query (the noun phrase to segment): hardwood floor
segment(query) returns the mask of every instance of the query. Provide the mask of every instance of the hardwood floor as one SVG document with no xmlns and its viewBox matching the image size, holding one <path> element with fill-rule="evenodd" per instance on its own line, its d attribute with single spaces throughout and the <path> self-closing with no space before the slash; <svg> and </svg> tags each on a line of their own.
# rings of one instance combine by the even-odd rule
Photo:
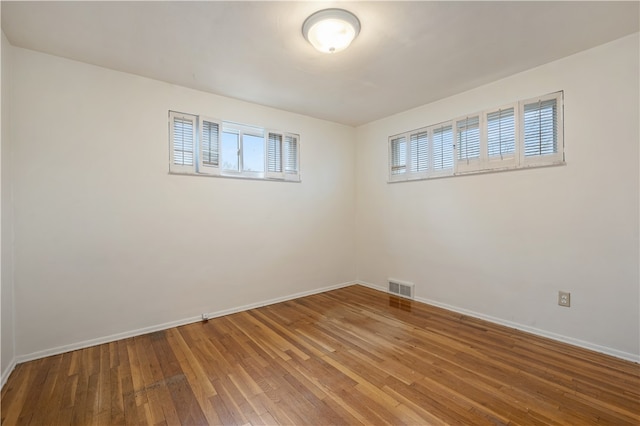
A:
<svg viewBox="0 0 640 426">
<path fill-rule="evenodd" d="M 587 424 L 640 425 L 640 365 L 549 340 L 359 286 L 354 286 L 185 326 L 58 355 L 18 365 L 2 391 L 1 424 L 61 425 L 120 424 L 186 425 L 213 424 L 284 424 L 307 425 L 346 424 L 524 424 Z"/>
</svg>

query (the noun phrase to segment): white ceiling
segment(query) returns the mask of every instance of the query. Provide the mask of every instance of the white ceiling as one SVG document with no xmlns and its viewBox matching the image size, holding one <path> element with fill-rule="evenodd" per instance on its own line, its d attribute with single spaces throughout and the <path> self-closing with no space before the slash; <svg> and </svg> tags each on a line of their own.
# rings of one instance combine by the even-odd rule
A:
<svg viewBox="0 0 640 426">
<path fill-rule="evenodd" d="M 2 29 L 13 45 L 222 95 L 349 125 L 359 125 L 446 97 L 624 36 L 639 31 L 639 2 L 629 2 L 265 2 L 2 2 Z M 301 27 L 306 16 L 326 7 L 338 7 L 350 10 L 358 16 L 362 25 L 361 33 L 348 50 L 331 55 L 318 53 L 302 38 Z"/>
</svg>

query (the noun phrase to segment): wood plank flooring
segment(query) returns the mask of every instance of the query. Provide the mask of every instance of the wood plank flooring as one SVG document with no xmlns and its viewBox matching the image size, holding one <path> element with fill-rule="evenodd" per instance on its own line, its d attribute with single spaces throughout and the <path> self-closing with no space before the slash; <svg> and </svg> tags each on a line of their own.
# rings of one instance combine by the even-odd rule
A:
<svg viewBox="0 0 640 426">
<path fill-rule="evenodd" d="M 80 425 L 141 424 L 160 425 L 249 424 L 323 425 L 332 424 L 430 424 L 520 424 L 524 425 L 571 424 L 640 425 L 640 365 L 531 335 L 405 299 L 398 298 L 360 286 L 350 287 L 176 328 L 33 361 L 18 365 L 1 392 L 1 417 L 3 425 Z"/>
</svg>

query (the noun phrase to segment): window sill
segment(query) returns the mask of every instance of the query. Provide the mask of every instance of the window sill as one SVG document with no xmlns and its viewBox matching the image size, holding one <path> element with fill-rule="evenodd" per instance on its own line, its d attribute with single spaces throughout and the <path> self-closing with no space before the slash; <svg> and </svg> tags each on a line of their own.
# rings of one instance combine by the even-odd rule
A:
<svg viewBox="0 0 640 426">
<path fill-rule="evenodd" d="M 479 175 L 514 171 L 519 170 L 553 167 L 566 166 L 566 161 L 560 161 L 546 164 L 542 164 L 515 166 L 476 171 L 458 172 L 454 174 L 443 175 L 424 177 L 408 177 L 405 179 L 387 180 L 387 184 L 392 184 L 417 181 L 432 180 L 464 176 Z"/>
<path fill-rule="evenodd" d="M 220 175 L 200 173 L 169 171 L 168 174 L 170 175 L 185 176 L 206 177 L 211 178 L 236 179 L 240 180 L 263 181 L 276 182 L 297 183 L 301 183 L 302 181 L 299 177 L 295 179 L 291 178 L 289 179 L 279 178 L 261 177 L 237 175 L 222 174 Z"/>
</svg>

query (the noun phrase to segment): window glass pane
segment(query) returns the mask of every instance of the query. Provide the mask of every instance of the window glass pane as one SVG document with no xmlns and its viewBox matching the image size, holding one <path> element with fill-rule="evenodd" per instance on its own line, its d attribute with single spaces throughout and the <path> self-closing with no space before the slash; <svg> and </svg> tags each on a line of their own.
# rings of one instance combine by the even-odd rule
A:
<svg viewBox="0 0 640 426">
<path fill-rule="evenodd" d="M 242 143 L 243 161 L 243 171 L 264 172 L 265 163 L 264 142 L 264 138 L 261 136 L 256 136 L 248 134 L 244 134 Z"/>
<path fill-rule="evenodd" d="M 225 170 L 239 171 L 239 135 L 235 133 L 223 132 L 222 135 L 222 157 L 223 163 L 222 165 Z"/>
<path fill-rule="evenodd" d="M 537 156 L 553 154 L 557 153 L 557 116 L 556 99 L 548 100 L 530 104 L 524 106 L 524 156 Z"/>
<path fill-rule="evenodd" d="M 487 135 L 488 153 L 489 157 L 502 157 L 514 154 L 515 150 L 515 120 L 514 107 L 509 109 L 501 110 L 487 114 Z"/>
<path fill-rule="evenodd" d="M 391 145 L 392 161 L 391 174 L 401 174 L 406 172 L 406 146 L 405 137 L 400 137 L 391 140 Z"/>
<path fill-rule="evenodd" d="M 445 170 L 453 168 L 453 133 L 452 126 L 447 126 L 433 130 L 433 152 L 434 170 Z"/>
</svg>

